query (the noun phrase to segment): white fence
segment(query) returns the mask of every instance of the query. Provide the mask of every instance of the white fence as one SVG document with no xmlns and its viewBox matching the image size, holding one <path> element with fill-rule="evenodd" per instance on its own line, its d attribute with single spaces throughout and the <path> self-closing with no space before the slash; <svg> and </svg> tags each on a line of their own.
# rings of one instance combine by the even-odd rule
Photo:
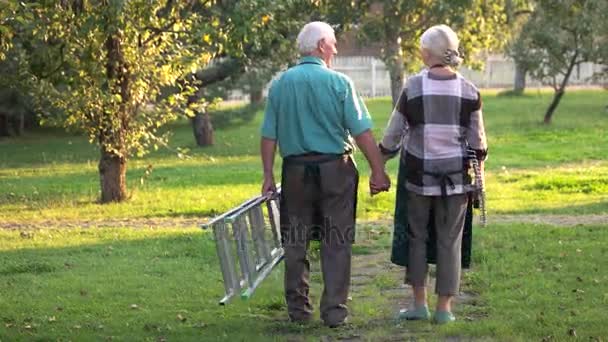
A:
<svg viewBox="0 0 608 342">
<path fill-rule="evenodd" d="M 332 68 L 349 76 L 354 82 L 359 93 L 364 97 L 375 97 L 390 96 L 390 82 L 388 70 L 383 62 L 377 58 L 365 56 L 361 57 L 353 57 L 337 56 L 333 62 Z M 514 83 L 515 67 L 513 60 L 497 55 L 493 55 L 487 58 L 483 70 L 475 70 L 465 67 L 460 67 L 459 72 L 481 88 L 512 88 Z M 591 79 L 593 74 L 602 70 L 602 66 L 591 63 L 584 63 L 574 70 L 569 83 L 571 85 L 584 86 L 605 85 Z M 238 90 L 234 90 L 229 96 L 228 100 L 246 100 L 247 96 Z M 543 86 L 540 81 L 527 77 L 527 87 L 539 87 Z"/>
<path fill-rule="evenodd" d="M 388 71 L 381 60 L 370 57 L 336 57 L 333 66 L 335 70 L 346 74 L 352 78 L 362 96 L 369 97 L 390 96 L 390 81 Z M 473 70 L 464 66 L 459 69 L 460 73 L 481 88 L 509 88 L 514 86 L 515 66 L 513 60 L 498 56 L 491 56 L 486 61 L 483 70 Z M 590 76 L 602 70 L 602 66 L 591 63 L 584 63 L 573 71 L 569 84 L 582 86 L 601 85 L 600 83 L 594 83 Z M 538 87 L 543 86 L 540 81 L 527 77 L 527 87 Z"/>
</svg>

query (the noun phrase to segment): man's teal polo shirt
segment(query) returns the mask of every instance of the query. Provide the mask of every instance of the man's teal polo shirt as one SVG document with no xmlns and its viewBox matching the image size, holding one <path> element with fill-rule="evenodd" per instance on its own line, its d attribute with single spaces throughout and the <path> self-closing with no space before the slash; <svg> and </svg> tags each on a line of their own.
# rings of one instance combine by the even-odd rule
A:
<svg viewBox="0 0 608 342">
<path fill-rule="evenodd" d="M 320 58 L 309 56 L 302 58 L 297 65 L 284 72 L 271 86 L 267 100 L 264 120 L 261 130 L 262 137 L 277 140 L 281 156 L 283 157 L 313 152 L 333 154 L 341 154 L 352 149 L 349 135 L 356 136 L 373 127 L 366 105 L 357 94 L 353 83 L 346 75 L 330 70 Z"/>
</svg>

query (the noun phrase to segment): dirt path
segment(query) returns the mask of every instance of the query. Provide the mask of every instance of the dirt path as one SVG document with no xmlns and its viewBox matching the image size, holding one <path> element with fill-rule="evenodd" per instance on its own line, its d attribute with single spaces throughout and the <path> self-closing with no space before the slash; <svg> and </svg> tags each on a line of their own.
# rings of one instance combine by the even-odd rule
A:
<svg viewBox="0 0 608 342">
<path fill-rule="evenodd" d="M 147 228 L 196 228 L 208 220 L 204 218 L 161 217 L 161 218 L 106 219 L 107 220 L 89 220 L 73 221 L 51 220 L 28 223 L 7 221 L 0 222 L 0 229 L 15 230 L 37 230 L 50 228 L 54 229 L 61 228 L 114 228 L 121 227 L 138 229 Z M 560 226 L 595 225 L 608 224 L 608 215 L 551 215 L 534 214 L 530 215 L 493 215 L 488 218 L 488 224 L 499 223 L 521 223 L 544 224 Z M 393 221 L 384 220 L 380 221 L 360 221 L 364 225 L 374 225 L 391 226 Z"/>
<path fill-rule="evenodd" d="M 413 325 L 412 322 L 396 321 L 395 318 L 400 309 L 409 307 L 412 299 L 412 293 L 409 287 L 403 284 L 405 269 L 390 262 L 389 257 L 389 250 L 377 248 L 372 254 L 361 254 L 353 256 L 352 265 L 350 297 L 353 303 L 350 312 L 350 323 L 345 326 L 320 337 L 319 341 L 335 341 L 348 342 L 371 341 L 400 341 L 422 339 L 434 339 L 433 332 L 428 323 L 421 322 Z M 294 342 L 308 341 L 301 332 L 295 333 L 288 327 L 283 326 L 274 332 L 275 336 L 279 336 L 282 340 Z M 466 305 L 476 305 L 476 296 L 466 292 L 466 286 L 456 298 L 456 304 L 460 313 Z M 361 321 L 360 317 L 368 317 L 368 312 L 358 312 L 370 304 L 382 307 L 373 314 L 374 318 Z M 311 278 L 313 282 L 319 282 L 320 272 L 316 261 L 311 263 Z M 429 292 L 434 292 L 434 268 L 430 267 Z M 314 325 L 321 329 L 321 321 L 315 321 Z M 464 320 L 473 320 L 467 316 L 459 316 Z M 312 292 L 313 297 L 319 294 Z"/>
<path fill-rule="evenodd" d="M 6 221 L 8 222 L 0 222 L 0 229 L 17 230 L 32 230 L 66 228 L 80 228 L 84 229 L 93 228 L 131 228 L 136 229 L 159 228 L 191 228 L 200 227 L 201 224 L 207 220 L 195 218 L 189 218 L 169 217 L 167 218 L 145 218 L 123 219 L 89 220 L 73 221 L 51 220 L 28 223 Z"/>
<path fill-rule="evenodd" d="M 535 214 L 533 215 L 498 215 L 488 218 L 488 223 L 508 223 L 519 222 L 523 223 L 546 224 L 560 226 L 594 225 L 608 224 L 608 215 L 547 215 Z"/>
</svg>

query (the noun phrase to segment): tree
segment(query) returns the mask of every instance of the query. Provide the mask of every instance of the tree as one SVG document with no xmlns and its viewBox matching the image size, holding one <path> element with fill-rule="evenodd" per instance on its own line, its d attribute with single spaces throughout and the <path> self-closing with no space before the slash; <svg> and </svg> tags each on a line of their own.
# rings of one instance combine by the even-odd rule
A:
<svg viewBox="0 0 608 342">
<path fill-rule="evenodd" d="M 18 6 L 17 2 L 9 1 L 0 1 L 0 61 L 6 58 L 6 53 L 12 46 L 12 39 L 14 35 L 14 28 L 12 24 L 16 17 Z"/>
<path fill-rule="evenodd" d="M 604 14 L 608 12 L 608 3 L 604 0 L 567 0 L 558 2 L 545 0 L 539 0 L 529 21 L 524 25 L 520 39 L 524 48 L 517 50 L 517 58 L 525 61 L 530 67 L 530 74 L 540 80 L 551 85 L 554 90 L 554 96 L 544 116 L 544 124 L 550 124 L 555 110 L 564 94 L 572 73 L 577 66 L 585 62 L 606 63 L 605 47 L 608 43 L 608 33 L 605 29 L 605 23 Z"/>
<path fill-rule="evenodd" d="M 512 34 L 506 47 L 506 54 L 512 57 L 515 65 L 514 78 L 513 94 L 522 94 L 526 87 L 526 76 L 530 67 L 525 59 L 520 59 L 521 51 L 527 48 L 526 43 L 522 35 L 522 29 L 529 18 L 530 14 L 533 12 L 534 4 L 534 0 L 509 0 L 506 4 L 505 12 L 507 13 L 507 24 L 512 27 L 511 32 Z"/>
<path fill-rule="evenodd" d="M 509 31 L 506 24 L 505 0 L 494 1 L 472 0 L 443 0 L 439 1 L 423 0 L 383 0 L 381 1 L 372 1 L 372 10 L 365 14 L 361 23 L 360 37 L 364 41 L 381 41 L 383 45 L 381 56 L 389 71 L 393 103 L 396 103 L 402 88 L 406 71 L 413 71 L 420 65 L 418 40 L 421 34 L 429 27 L 438 24 L 446 24 L 452 27 L 458 34 L 461 41 L 461 48 L 467 57 L 465 61 L 470 64 L 474 64 L 474 58 L 481 51 L 486 51 L 492 48 L 500 47 L 505 42 L 505 36 Z"/>
<path fill-rule="evenodd" d="M 61 86 L 42 78 L 38 78 L 40 96 L 52 99 L 53 105 L 62 110 L 64 115 L 54 119 L 67 127 L 81 129 L 100 149 L 99 171 L 102 203 L 125 200 L 127 196 L 126 177 L 127 162 L 130 156 L 141 155 L 163 143 L 167 137 L 159 135 L 158 128 L 175 117 L 179 111 L 192 111 L 196 104 L 186 102 L 187 98 L 195 89 L 189 84 L 176 82 L 185 75 L 191 74 L 198 66 L 207 64 L 219 47 L 214 42 L 225 38 L 223 30 L 215 24 L 215 10 L 209 1 L 187 1 L 101 0 L 97 1 L 63 0 L 59 2 L 49 0 L 22 4 L 21 12 L 33 16 L 27 26 L 34 38 L 50 46 L 61 46 L 61 62 L 57 69 L 63 80 Z M 177 86 L 182 91 L 161 98 L 161 89 L 168 86 Z"/>
<path fill-rule="evenodd" d="M 201 81 L 200 90 L 192 101 L 211 95 L 205 89 L 218 82 L 229 80 L 234 86 L 249 92 L 253 102 L 260 102 L 264 86 L 278 71 L 295 62 L 298 56 L 295 41 L 300 29 L 309 21 L 318 20 L 326 21 L 334 26 L 338 34 L 346 29 L 355 22 L 367 5 L 367 0 L 344 1 L 318 0 L 260 1 L 251 0 L 227 2 L 223 4 L 219 21 L 230 37 L 222 54 L 218 55 L 216 62 L 197 72 L 196 77 Z M 192 117 L 193 132 L 198 146 L 207 146 L 213 144 L 213 129 L 208 108 L 204 107 Z"/>
<path fill-rule="evenodd" d="M 24 15 L 18 10 L 21 5 L 16 2 L 0 2 L 0 136 L 12 136 L 11 129 L 17 135 L 22 134 L 26 124 L 32 124 L 34 120 L 31 101 L 29 94 L 33 84 L 29 74 L 29 66 L 25 60 L 25 52 L 21 45 L 22 41 L 28 38 L 19 36 L 19 24 L 31 20 L 31 16 Z"/>
<path fill-rule="evenodd" d="M 37 80 L 44 79 L 54 84 L 58 81 L 57 74 L 61 66 L 64 52 L 62 46 L 51 41 L 45 42 L 40 41 L 32 34 L 33 12 L 24 10 L 28 7 L 25 1 L 18 4 L 12 3 L 5 7 L 0 7 L 0 11 L 5 19 L 0 26 L 2 45 L 0 52 L 0 136 L 21 135 L 25 128 L 36 126 L 38 122 L 38 116 L 42 118 L 54 114 L 51 106 L 47 98 L 35 96 L 38 86 Z"/>
</svg>

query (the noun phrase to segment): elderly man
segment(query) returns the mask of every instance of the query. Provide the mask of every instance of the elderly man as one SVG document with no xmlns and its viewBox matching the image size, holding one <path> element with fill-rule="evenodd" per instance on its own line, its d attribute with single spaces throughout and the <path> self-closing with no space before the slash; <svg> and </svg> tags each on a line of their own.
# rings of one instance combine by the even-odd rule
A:
<svg viewBox="0 0 608 342">
<path fill-rule="evenodd" d="M 336 327 L 345 323 L 348 313 L 346 304 L 349 290 L 351 262 L 351 247 L 354 240 L 358 173 L 351 156 L 353 150 L 351 134 L 368 161 L 371 169 L 370 188 L 372 195 L 389 189 L 390 181 L 384 170 L 383 160 L 371 132 L 372 123 L 365 105 L 356 93 L 354 84 L 347 76 L 329 69 L 332 57 L 337 53 L 334 31 L 326 22 L 311 22 L 303 27 L 297 38 L 298 47 L 302 57 L 297 65 L 284 72 L 272 85 L 269 92 L 261 135 L 261 152 L 264 174 L 262 193 L 266 194 L 275 190 L 275 179 L 273 173 L 274 156 L 277 144 L 283 159 L 281 183 L 282 189 L 280 214 L 282 238 L 285 251 L 285 294 L 290 320 L 297 322 L 305 322 L 311 320 L 312 308 L 309 297 L 309 262 L 307 258 L 307 250 L 310 239 L 321 239 L 321 264 L 324 282 L 324 289 L 320 304 L 321 317 L 327 326 Z"/>
<path fill-rule="evenodd" d="M 332 57 L 337 53 L 334 31 L 327 23 L 313 22 L 304 26 L 298 36 L 298 47 L 302 57 L 297 65 L 285 72 L 270 88 L 262 130 L 261 152 L 264 169 L 263 194 L 276 190 L 273 172 L 274 156 L 277 143 L 283 160 L 281 179 L 281 230 L 285 252 L 285 295 L 289 317 L 292 321 L 305 322 L 311 319 L 312 307 L 308 294 L 309 263 L 306 255 L 310 239 L 321 239 L 321 265 L 325 287 L 321 299 L 321 317 L 327 326 L 334 327 L 344 324 L 348 315 L 346 303 L 350 283 L 351 249 L 354 238 L 358 175 L 357 170 L 351 156 L 353 150 L 351 134 L 367 159 L 371 168 L 370 189 L 372 195 L 389 189 L 390 181 L 384 170 L 383 160 L 371 132 L 372 123 L 364 103 L 357 94 L 353 82 L 346 76 L 329 69 Z"/>
</svg>

